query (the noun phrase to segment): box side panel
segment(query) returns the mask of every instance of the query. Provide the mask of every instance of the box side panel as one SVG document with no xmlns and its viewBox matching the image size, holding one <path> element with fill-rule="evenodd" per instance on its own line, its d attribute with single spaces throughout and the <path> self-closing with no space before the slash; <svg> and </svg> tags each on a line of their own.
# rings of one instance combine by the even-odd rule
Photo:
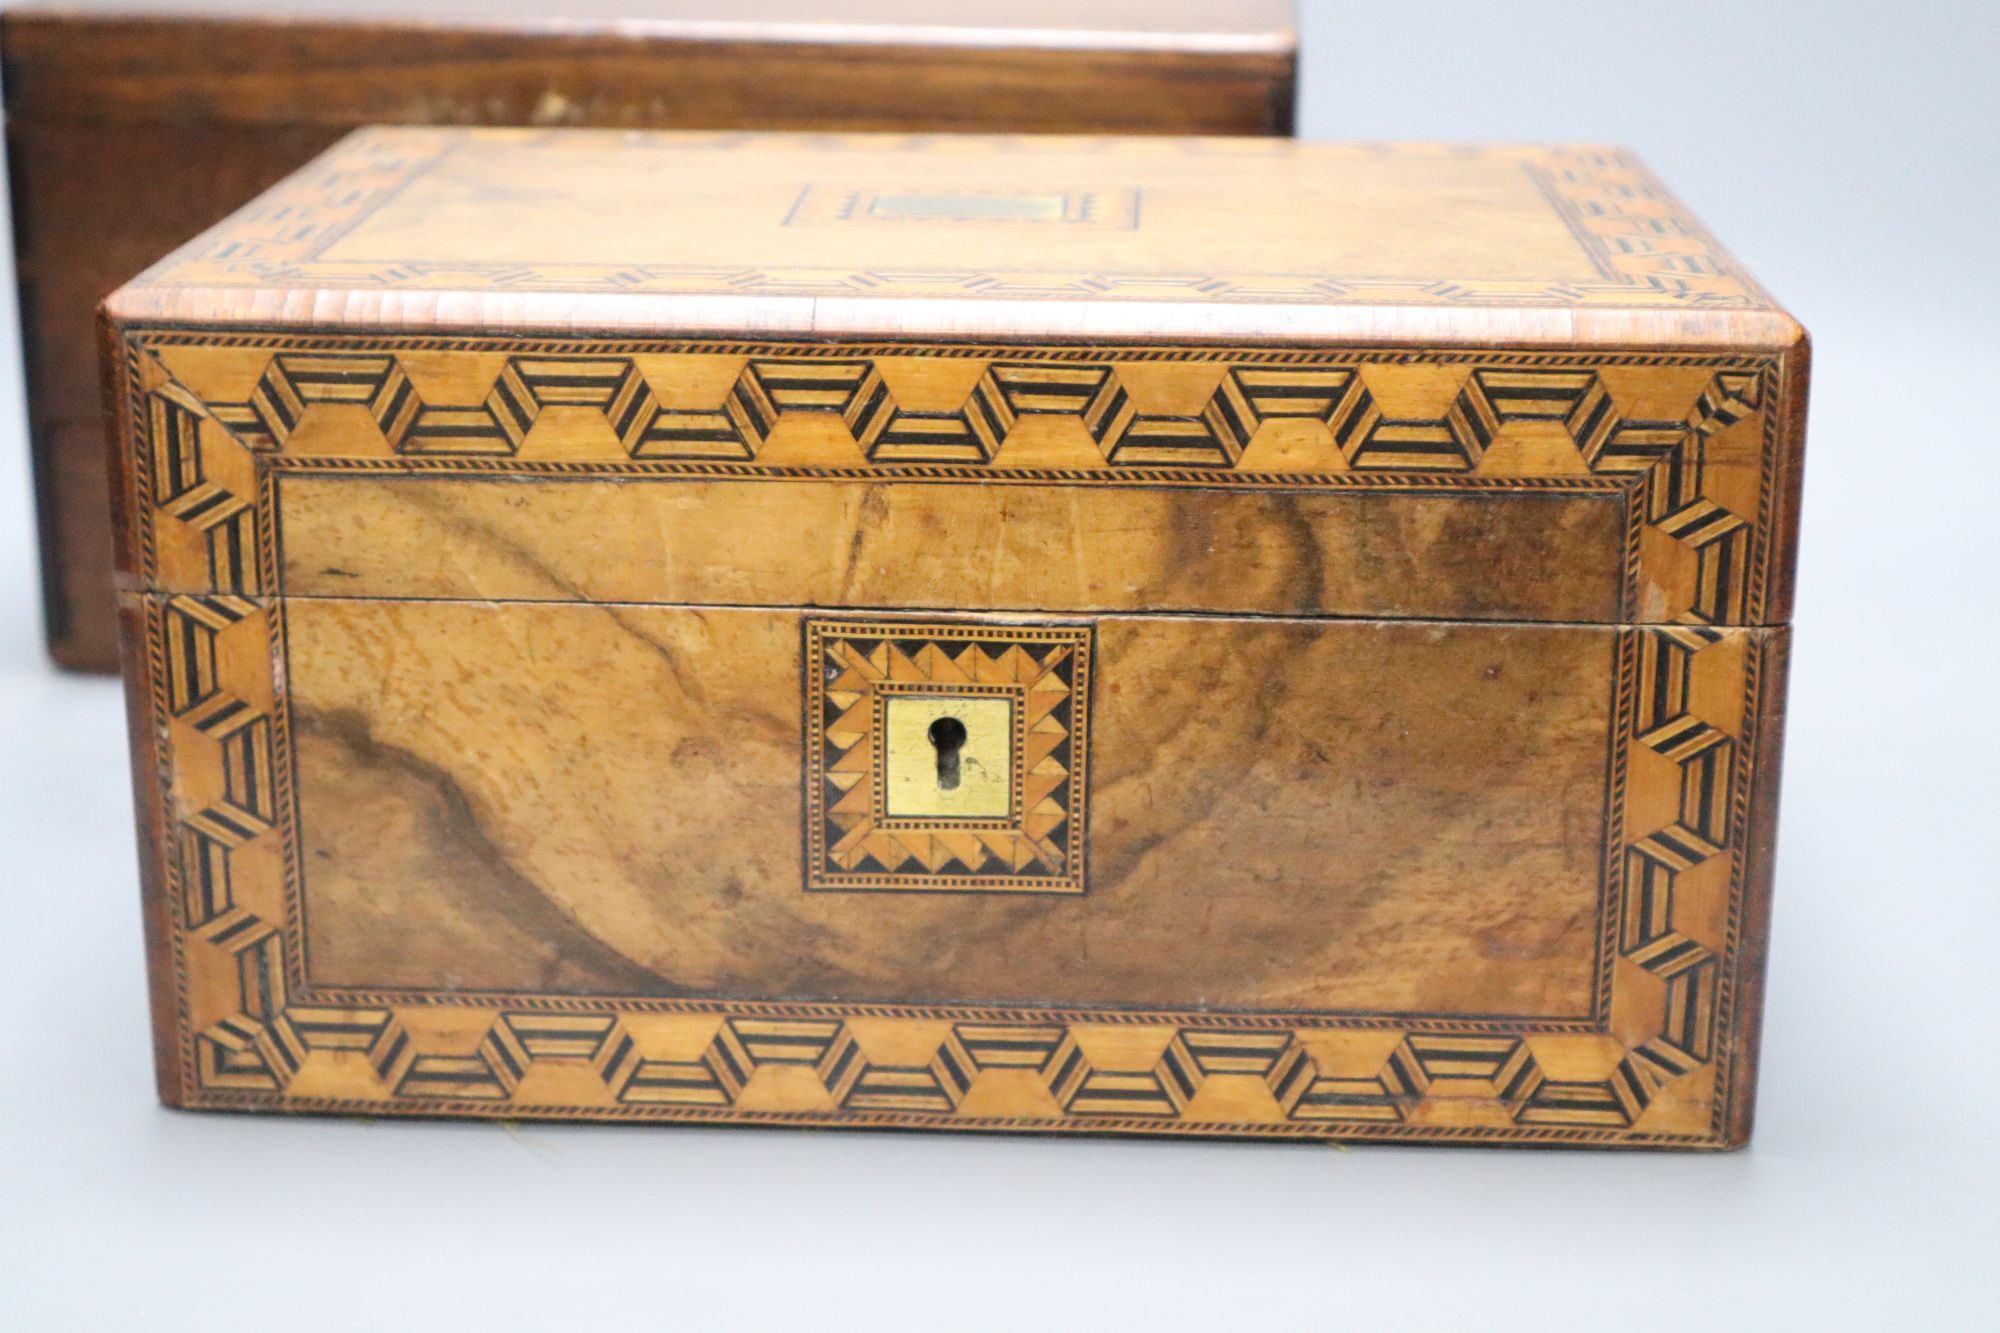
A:
<svg viewBox="0 0 2000 1333">
<path fill-rule="evenodd" d="M 154 725 L 155 665 L 142 650 L 149 640 L 145 599 L 127 596 L 120 599 L 119 618 L 121 635 L 139 651 L 125 666 L 125 692 L 139 854 L 139 881 L 156 1085 L 161 1102 L 174 1106 L 184 1105 L 183 1017 L 177 995 L 176 927 L 168 894 L 166 858 L 171 854 L 166 805 L 159 782 L 163 759 Z"/>
<path fill-rule="evenodd" d="M 1755 729 L 1756 761 L 1746 844 L 1747 864 L 1733 985 L 1737 988 L 1737 1018 L 1722 1059 L 1729 1115 L 1725 1130 L 1727 1146 L 1740 1147 L 1748 1143 L 1754 1124 L 1778 835 L 1778 820 L 1792 631 L 1787 627 L 1769 632 L 1757 664 Z"/>
<path fill-rule="evenodd" d="M 1812 349 L 1809 337 L 1801 330 L 1795 343 L 1783 351 L 1781 376 L 1782 396 L 1772 449 L 1772 467 L 1777 474 L 1771 488 L 1771 516 L 1766 525 L 1772 531 L 1771 552 L 1767 557 L 1770 585 L 1765 616 L 1770 624 L 1790 624 L 1795 600 L 1811 374 Z"/>
<path fill-rule="evenodd" d="M 1811 364 L 1811 342 L 1803 335 L 1785 354 L 1783 439 L 1774 459 L 1780 474 L 1773 503 L 1775 535 L 1770 563 L 1772 585 L 1769 616 L 1781 625 L 1770 634 L 1758 664 L 1755 744 L 1758 753 L 1749 820 L 1749 859 L 1735 977 L 1740 1011 L 1724 1067 L 1730 1116 L 1726 1129 L 1728 1147 L 1748 1144 L 1754 1124 L 1774 890 L 1787 696 L 1793 636 L 1790 624 L 1795 595 Z"/>
<path fill-rule="evenodd" d="M 178 1000 L 178 925 L 173 914 L 168 883 L 173 843 L 167 832 L 172 817 L 165 783 L 170 770 L 156 700 L 166 685 L 164 660 L 154 651 L 161 643 L 157 625 L 150 618 L 158 606 L 134 595 L 117 603 L 117 630 L 124 646 L 124 679 L 139 863 L 139 882 L 156 1082 L 160 1100 L 169 1105 L 183 1105 L 186 1062 L 181 1051 L 186 1021 Z M 122 458 L 137 432 L 128 406 L 133 388 L 123 340 L 107 322 L 101 325 L 104 419 L 96 451 L 99 458 Z M 138 519 L 129 469 L 114 464 L 108 470 L 118 488 L 115 508 L 121 519 Z"/>
</svg>

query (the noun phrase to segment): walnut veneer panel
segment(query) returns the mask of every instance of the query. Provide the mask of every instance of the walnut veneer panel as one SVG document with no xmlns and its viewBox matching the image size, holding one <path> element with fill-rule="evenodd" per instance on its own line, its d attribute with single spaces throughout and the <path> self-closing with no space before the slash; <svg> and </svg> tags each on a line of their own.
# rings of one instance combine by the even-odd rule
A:
<svg viewBox="0 0 2000 1333">
<path fill-rule="evenodd" d="M 1081 897 L 800 892 L 799 614 L 749 611 L 298 600 L 286 612 L 309 984 L 328 991 L 474 991 L 1021 1004 L 1057 995 L 1081 1004 L 1405 1012 L 1585 1017 L 1592 1008 L 1615 630 L 1117 617 L 1097 623 L 1087 893 Z M 589 672 L 548 671 L 550 661 L 592 663 Z"/>
<path fill-rule="evenodd" d="M 1085 611 L 1171 610 L 1608 621 L 1618 618 L 1625 512 L 1616 495 L 1494 497 L 1483 504 L 1437 495 L 1019 485 L 1005 487 L 859 481 L 793 484 L 691 479 L 572 480 L 527 489 L 502 481 L 311 476 L 286 477 L 278 490 L 286 588 L 294 595 L 904 607 L 1005 607 Z"/>
</svg>

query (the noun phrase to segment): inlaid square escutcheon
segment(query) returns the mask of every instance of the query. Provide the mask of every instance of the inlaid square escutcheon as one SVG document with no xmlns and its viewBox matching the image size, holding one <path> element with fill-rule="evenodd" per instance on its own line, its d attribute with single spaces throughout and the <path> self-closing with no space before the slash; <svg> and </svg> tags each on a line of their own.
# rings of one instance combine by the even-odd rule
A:
<svg viewBox="0 0 2000 1333">
<path fill-rule="evenodd" d="M 814 891 L 881 891 L 1073 893 L 1083 892 L 1090 631 L 1087 626 L 971 624 L 815 619 L 806 627 L 805 888 Z"/>
</svg>

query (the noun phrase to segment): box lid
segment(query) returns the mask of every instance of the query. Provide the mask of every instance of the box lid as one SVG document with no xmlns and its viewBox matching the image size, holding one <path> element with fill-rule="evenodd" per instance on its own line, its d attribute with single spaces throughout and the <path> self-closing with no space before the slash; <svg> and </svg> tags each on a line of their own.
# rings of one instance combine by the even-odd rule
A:
<svg viewBox="0 0 2000 1333">
<path fill-rule="evenodd" d="M 1724 625 L 1788 620 L 1807 355 L 1800 330 L 1627 153 L 1605 148 L 1384 146 L 1221 141 L 380 130 L 363 132 L 110 298 L 106 310 L 128 349 L 129 420 L 155 438 L 135 451 L 173 505 L 195 504 L 194 544 L 216 512 L 185 443 L 222 468 L 272 476 L 286 541 L 258 558 L 267 583 L 302 595 L 571 597 L 618 602 L 1026 607 L 1059 612 L 1159 611 Z M 952 533 L 960 583 L 902 559 L 854 560 L 866 530 Z M 127 576 L 161 591 L 210 591 L 233 556 L 197 547 L 148 567 L 127 546 Z M 451 551 L 451 532 L 476 531 L 538 554 L 530 566 Z"/>
<path fill-rule="evenodd" d="M 758 135 L 508 130 L 377 129 L 360 133 L 146 274 L 116 299 L 119 314 L 299 324 L 937 337 L 1173 338 L 1784 347 L 1798 340 L 1797 326 L 1630 153 L 1609 147 L 1386 145 L 1247 140 Z"/>
</svg>

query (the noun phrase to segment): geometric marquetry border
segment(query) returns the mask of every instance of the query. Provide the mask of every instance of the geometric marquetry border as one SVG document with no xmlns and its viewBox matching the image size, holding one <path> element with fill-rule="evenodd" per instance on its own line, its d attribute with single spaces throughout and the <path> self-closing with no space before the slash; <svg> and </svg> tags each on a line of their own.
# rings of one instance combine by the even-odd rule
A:
<svg viewBox="0 0 2000 1333">
<path fill-rule="evenodd" d="M 1679 623 L 1616 630 L 1614 745 L 1601 928 L 1606 950 L 1593 1021 L 1582 1030 L 1456 1018 L 1273 1014 L 456 995 L 316 996 L 304 980 L 284 678 L 282 605 L 271 541 L 267 478 L 287 460 L 245 422 L 309 410 L 315 394 L 388 412 L 374 367 L 316 367 L 324 387 L 259 404 L 204 404 L 137 349 L 126 360 L 127 497 L 137 566 L 152 582 L 166 559 L 199 551 L 209 592 L 142 598 L 142 646 L 130 665 L 147 720 L 144 766 L 173 1034 L 173 1095 L 188 1104 L 313 1109 L 1226 1134 L 1715 1145 L 1729 1138 L 1740 1084 L 1743 926 L 1761 852 L 1752 846 L 1762 725 L 1780 684 L 1783 631 L 1709 624 L 1698 606 Z M 1699 443 L 1710 423 L 1773 412 L 1765 369 L 1718 369 L 1684 421 L 1662 424 L 1641 469 L 1616 472 L 1640 516 L 1671 517 L 1701 503 Z M 1457 416 L 1427 429 L 1454 440 L 1529 413 L 1591 439 L 1608 411 L 1585 372 L 1508 364 L 1468 364 Z M 1740 613 L 1758 582 L 1743 573 L 1758 546 L 1732 545 L 1711 608 Z M 282 345 L 272 349 L 271 387 L 301 382 Z M 1329 397 L 1323 380 L 1295 393 L 1318 416 Z M 503 457 L 479 460 L 489 470 L 530 469 Z M 394 458 L 389 465 L 422 474 L 424 459 Z"/>
<path fill-rule="evenodd" d="M 1091 631 L 1088 626 L 943 624 L 851 619 L 806 621 L 805 880 L 808 889 L 1063 893 L 1083 892 Z M 1015 728 L 1009 742 L 1010 813 L 995 820 L 888 818 L 885 808 L 884 700 L 897 692 L 926 698 L 1005 697 L 1011 702 Z"/>
</svg>

